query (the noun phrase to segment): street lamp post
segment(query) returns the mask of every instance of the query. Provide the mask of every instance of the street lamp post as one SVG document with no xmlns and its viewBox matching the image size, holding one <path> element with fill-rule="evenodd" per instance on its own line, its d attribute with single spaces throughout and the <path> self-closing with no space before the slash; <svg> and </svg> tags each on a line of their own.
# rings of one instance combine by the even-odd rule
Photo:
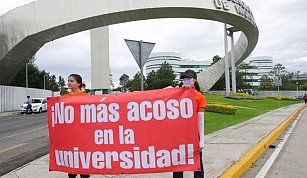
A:
<svg viewBox="0 0 307 178">
<path fill-rule="evenodd" d="M 45 77 L 45 73 L 44 76 L 44 84 L 43 82 L 44 86 L 44 91 L 46 88 L 45 82 L 46 83 Z"/>
<path fill-rule="evenodd" d="M 28 63 L 26 63 L 26 88 L 28 88 Z"/>
<path fill-rule="evenodd" d="M 296 82 L 297 88 L 297 97 L 299 95 L 299 91 L 298 86 L 299 88 L 298 83 L 299 82 Z"/>
</svg>

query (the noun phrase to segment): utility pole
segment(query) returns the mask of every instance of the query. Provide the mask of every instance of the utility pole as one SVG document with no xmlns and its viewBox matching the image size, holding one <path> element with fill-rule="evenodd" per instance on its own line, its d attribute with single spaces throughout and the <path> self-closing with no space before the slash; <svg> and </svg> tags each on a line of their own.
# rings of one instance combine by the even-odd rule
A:
<svg viewBox="0 0 307 178">
<path fill-rule="evenodd" d="M 44 91 L 46 88 L 45 81 L 46 83 L 45 76 L 45 72 L 44 75 L 44 84 L 43 82 L 44 86 Z"/>
<path fill-rule="evenodd" d="M 26 63 L 26 88 L 28 88 L 28 63 Z"/>
</svg>

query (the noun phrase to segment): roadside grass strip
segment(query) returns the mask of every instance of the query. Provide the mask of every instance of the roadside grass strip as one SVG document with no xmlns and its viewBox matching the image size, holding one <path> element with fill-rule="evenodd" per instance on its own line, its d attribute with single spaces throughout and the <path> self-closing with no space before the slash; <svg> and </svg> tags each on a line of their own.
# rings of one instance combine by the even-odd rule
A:
<svg viewBox="0 0 307 178">
<path fill-rule="evenodd" d="M 213 112 L 205 112 L 205 135 L 225 128 L 245 121 L 263 114 L 276 109 L 294 104 L 301 103 L 301 101 L 295 100 L 297 101 L 279 100 L 267 99 L 265 98 L 261 100 L 236 100 L 224 98 L 224 95 L 205 94 L 206 99 L 208 104 L 218 104 L 222 105 L 235 107 L 236 111 L 234 115 L 230 115 L 221 113 Z"/>
</svg>

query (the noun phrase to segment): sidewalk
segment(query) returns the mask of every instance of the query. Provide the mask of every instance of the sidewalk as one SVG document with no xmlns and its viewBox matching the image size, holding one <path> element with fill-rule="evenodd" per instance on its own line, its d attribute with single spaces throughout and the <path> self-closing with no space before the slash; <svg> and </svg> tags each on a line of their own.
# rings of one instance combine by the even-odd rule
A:
<svg viewBox="0 0 307 178">
<path fill-rule="evenodd" d="M 213 178 L 218 177 L 228 168 L 241 158 L 241 156 L 251 149 L 260 141 L 265 137 L 281 123 L 289 117 L 301 104 L 297 104 L 278 109 L 236 125 L 232 126 L 211 134 L 205 136 L 205 145 L 203 157 L 206 178 Z M 3 176 L 1 178 L 47 178 L 51 177 L 54 178 L 66 178 L 68 174 L 59 172 L 49 172 L 48 167 L 49 155 L 46 155 Z M 171 178 L 173 173 L 158 173 L 160 174 L 132 175 L 104 176 L 100 175 L 90 176 L 93 178 L 123 178 L 121 177 L 130 178 Z M 184 178 L 193 177 L 193 172 L 185 172 Z"/>
<path fill-rule="evenodd" d="M 9 111 L 7 112 L 0 112 L 0 117 L 2 117 L 12 115 L 20 114 L 20 111 Z"/>
</svg>

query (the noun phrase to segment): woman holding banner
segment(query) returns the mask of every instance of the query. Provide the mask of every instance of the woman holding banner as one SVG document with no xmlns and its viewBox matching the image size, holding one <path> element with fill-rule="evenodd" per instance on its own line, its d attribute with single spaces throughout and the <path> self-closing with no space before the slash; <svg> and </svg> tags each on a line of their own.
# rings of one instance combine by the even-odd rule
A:
<svg viewBox="0 0 307 178">
<path fill-rule="evenodd" d="M 83 82 L 82 84 L 82 77 L 80 75 L 76 74 L 71 74 L 68 78 L 68 85 L 67 83 L 69 90 L 70 88 L 70 92 L 64 95 L 65 97 L 70 96 L 68 97 L 75 96 L 82 96 L 89 95 L 81 90 L 86 86 Z M 77 174 L 74 174 L 68 173 L 68 177 L 70 178 L 74 178 L 77 177 Z M 88 178 L 91 176 L 89 175 L 82 175 L 81 173 L 80 177 L 83 178 Z"/>
<path fill-rule="evenodd" d="M 193 87 L 195 90 L 195 98 L 198 115 L 198 120 L 199 140 L 199 150 L 200 158 L 201 170 L 199 171 L 194 171 L 194 178 L 204 178 L 204 172 L 202 158 L 202 150 L 204 146 L 204 113 L 206 105 L 206 101 L 204 96 L 201 94 L 199 85 L 197 81 L 197 75 L 195 71 L 191 70 L 186 70 L 182 75 L 181 73 L 180 79 L 183 79 L 183 83 L 182 87 L 188 88 Z M 173 174 L 173 178 L 183 178 L 183 172 L 174 172 Z"/>
<path fill-rule="evenodd" d="M 89 95 L 81 90 L 86 87 L 85 86 L 85 85 L 86 84 L 82 83 L 82 77 L 80 75 L 76 74 L 71 74 L 68 78 L 68 85 L 67 83 L 69 90 L 70 88 L 70 92 L 64 95 L 65 96 L 80 96 Z"/>
</svg>

